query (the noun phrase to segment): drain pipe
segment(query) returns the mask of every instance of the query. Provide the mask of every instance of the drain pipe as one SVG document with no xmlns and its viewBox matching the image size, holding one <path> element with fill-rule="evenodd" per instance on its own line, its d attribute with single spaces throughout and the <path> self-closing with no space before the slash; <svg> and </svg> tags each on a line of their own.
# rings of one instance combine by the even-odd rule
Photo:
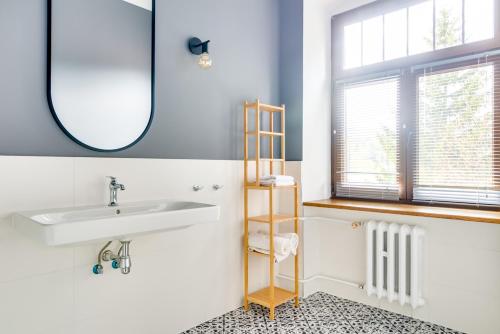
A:
<svg viewBox="0 0 500 334">
<path fill-rule="evenodd" d="M 299 279 L 299 283 L 304 284 L 304 283 L 308 283 L 318 279 L 330 281 L 342 284 L 360 289 L 364 289 L 364 284 L 345 280 L 323 275 L 315 275 L 305 279 Z M 282 274 L 278 274 L 276 277 L 280 279 L 282 279 L 290 281 L 294 281 L 294 278 L 287 275 Z"/>
<path fill-rule="evenodd" d="M 353 287 L 359 289 L 364 290 L 364 284 L 362 283 L 345 280 L 342 279 L 324 275 L 314 275 L 310 277 L 303 279 L 299 279 L 299 283 L 303 284 L 311 282 L 315 280 L 324 280 L 333 282 Z M 300 217 L 299 220 L 304 221 L 309 220 L 313 220 L 344 225 L 350 225 L 353 230 L 359 230 L 365 226 L 366 222 L 354 222 L 332 218 L 320 217 Z M 294 281 L 294 278 L 290 276 L 282 274 L 279 274 L 275 277 L 282 279 L 290 281 Z"/>
<path fill-rule="evenodd" d="M 107 242 L 104 246 L 100 251 L 98 255 L 98 264 L 94 265 L 92 270 L 94 274 L 99 275 L 103 274 L 103 270 L 102 261 L 108 262 L 111 261 L 111 265 L 114 270 L 120 268 L 122 274 L 126 275 L 130 273 L 131 269 L 130 242 L 130 240 L 120 240 L 121 246 L 116 254 L 108 248 L 111 245 L 112 241 Z"/>
<path fill-rule="evenodd" d="M 335 218 L 320 217 L 316 217 L 312 216 L 314 217 L 300 217 L 299 220 L 303 221 L 310 220 L 323 221 L 323 222 L 339 224 L 344 225 L 349 225 L 351 226 L 353 230 L 357 230 L 365 226 L 366 222 L 355 222 L 337 219 Z"/>
<path fill-rule="evenodd" d="M 122 246 L 119 253 L 119 266 L 121 270 L 122 274 L 129 274 L 131 269 L 131 262 L 129 249 L 130 243 L 130 241 L 120 241 L 122 245 Z"/>
</svg>

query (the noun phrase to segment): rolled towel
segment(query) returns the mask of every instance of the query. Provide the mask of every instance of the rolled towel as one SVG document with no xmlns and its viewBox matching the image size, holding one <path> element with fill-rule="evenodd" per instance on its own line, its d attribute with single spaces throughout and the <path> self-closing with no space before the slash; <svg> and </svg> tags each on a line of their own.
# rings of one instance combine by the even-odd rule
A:
<svg viewBox="0 0 500 334">
<path fill-rule="evenodd" d="M 278 235 L 280 238 L 287 239 L 290 245 L 290 248 L 291 252 L 294 256 L 298 254 L 297 253 L 299 242 L 299 236 L 295 233 L 279 233 Z"/>
<path fill-rule="evenodd" d="M 284 255 L 278 254 L 275 253 L 274 260 L 275 263 L 279 263 L 288 258 L 288 255 Z M 256 249 L 251 247 L 249 247 L 249 250 L 255 252 L 269 255 L 269 251 L 267 250 Z"/>
<path fill-rule="evenodd" d="M 279 255 L 287 257 L 291 254 L 296 255 L 299 242 L 299 238 L 297 234 L 293 233 L 278 233 L 274 235 L 274 251 L 275 255 Z M 249 234 L 249 238 L 248 242 L 251 249 L 267 254 L 269 254 L 270 250 L 269 243 L 269 234 L 264 232 L 254 232 Z"/>
</svg>

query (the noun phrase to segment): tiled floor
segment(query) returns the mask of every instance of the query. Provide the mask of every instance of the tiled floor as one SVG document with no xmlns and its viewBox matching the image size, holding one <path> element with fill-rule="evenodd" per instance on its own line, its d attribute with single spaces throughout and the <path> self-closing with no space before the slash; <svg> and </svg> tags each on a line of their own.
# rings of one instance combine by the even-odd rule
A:
<svg viewBox="0 0 500 334">
<path fill-rule="evenodd" d="M 198 326 L 184 333 L 188 334 L 203 333 L 207 334 L 218 333 L 245 334 L 263 333 L 290 334 L 300 333 L 307 334 L 313 333 L 352 334 L 383 334 L 387 333 L 408 334 L 460 334 L 460 333 L 443 327 L 400 315 L 319 292 L 302 300 L 300 308 L 294 308 L 292 302 L 281 306 L 276 309 L 276 321 L 270 321 L 267 316 L 267 310 L 257 305 L 251 305 L 251 309 L 247 312 L 240 308 Z"/>
</svg>

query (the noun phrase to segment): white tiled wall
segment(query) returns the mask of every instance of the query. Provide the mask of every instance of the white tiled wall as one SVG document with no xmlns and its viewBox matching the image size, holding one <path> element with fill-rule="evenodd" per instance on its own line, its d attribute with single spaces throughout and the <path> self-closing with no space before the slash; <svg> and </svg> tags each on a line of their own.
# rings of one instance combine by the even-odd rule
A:
<svg viewBox="0 0 500 334">
<path fill-rule="evenodd" d="M 243 231 L 242 162 L 229 161 L 19 157 L 1 157 L 0 162 L 0 333 L 62 333 L 66 334 L 119 332 L 124 333 L 177 333 L 240 306 L 243 292 L 241 239 Z M 373 219 L 421 225 L 427 231 L 425 262 L 425 296 L 427 305 L 415 311 L 367 297 L 363 291 L 326 281 L 312 281 L 305 286 L 306 291 L 323 290 L 340 296 L 381 307 L 474 334 L 496 334 L 500 332 L 500 227 L 493 225 L 434 219 L 315 208 L 305 208 L 305 216 L 331 217 L 354 221 Z M 10 214 L 16 211 L 43 208 L 106 203 L 108 194 L 104 177 L 111 174 L 127 185 L 127 191 L 119 193 L 119 201 L 171 198 L 220 204 L 222 213 L 220 223 L 195 226 L 188 229 L 140 237 L 133 240 L 131 252 L 133 263 L 132 274 L 125 276 L 107 267 L 103 276 L 92 275 L 91 269 L 101 244 L 92 244 L 73 247 L 47 247 L 24 237 L 10 227 Z M 364 282 L 364 234 L 349 227 L 312 220 L 304 223 L 304 256 L 301 262 L 304 277 L 321 274 L 360 282 Z M 252 289 L 266 284 L 266 261 L 252 258 Z M 254 193 L 255 213 L 264 210 L 267 200 Z M 288 171 L 300 179 L 301 163 L 291 163 Z M 285 195 L 279 199 L 283 210 L 289 210 L 291 201 Z M 193 184 L 205 185 L 203 192 L 193 192 L 191 188 Z M 291 273 L 290 263 L 283 263 L 280 273 Z M 225 185 L 218 193 L 210 187 L 215 183 Z"/>
<path fill-rule="evenodd" d="M 0 156 L 0 334 L 75 333 L 177 333 L 240 306 L 243 293 L 242 239 L 243 229 L 242 219 L 243 213 L 242 188 L 243 163 L 237 161 L 132 159 L 20 157 Z M 131 275 L 123 275 L 106 267 L 104 275 L 96 276 L 90 272 L 102 244 L 92 244 L 73 247 L 47 247 L 22 236 L 10 227 L 10 214 L 21 210 L 107 203 L 108 198 L 106 175 L 114 175 L 127 186 L 127 190 L 119 193 L 119 202 L 167 198 L 215 203 L 221 205 L 221 219 L 218 223 L 195 226 L 182 230 L 144 236 L 132 240 L 131 251 L 133 265 Z M 253 289 L 265 284 L 265 262 L 251 258 L 253 274 L 251 282 Z M 266 199 L 254 197 L 256 212 L 265 207 Z M 193 184 L 205 185 L 205 190 L 198 192 L 192 191 Z M 221 184 L 225 187 L 217 192 L 212 189 L 212 184 Z"/>
<path fill-rule="evenodd" d="M 363 212 L 305 207 L 305 215 L 311 217 L 326 217 L 355 222 L 374 219 L 382 221 L 420 225 L 426 232 L 424 251 L 424 295 L 426 305 L 415 310 L 372 297 L 367 297 L 363 290 L 327 281 L 315 282 L 320 290 L 353 300 L 387 309 L 391 311 L 408 315 L 471 334 L 500 334 L 500 235 L 500 225 L 438 219 Z M 318 253 L 320 258 L 320 265 L 315 268 L 320 272 L 310 272 L 305 275 L 321 274 L 346 280 L 363 283 L 365 279 L 365 237 L 364 230 L 353 230 L 350 226 L 311 219 L 305 222 L 305 243 L 308 247 L 305 254 L 305 263 L 317 261 Z"/>
<path fill-rule="evenodd" d="M 367 297 L 364 291 L 344 285 L 317 280 L 311 281 L 304 286 L 306 294 L 313 291 L 322 290 L 357 301 L 375 305 L 464 331 L 471 334 L 499 334 L 500 328 L 500 226 L 444 220 L 327 209 L 304 208 L 305 216 L 322 216 L 354 221 L 375 219 L 422 225 L 427 231 L 425 296 L 427 305 L 415 311 Z M 328 198 L 330 194 L 330 140 L 332 132 L 329 120 L 331 113 L 331 22 L 332 16 L 374 0 L 317 0 L 319 1 L 304 1 L 304 85 L 303 122 L 304 152 L 301 170 L 303 189 L 303 199 L 307 201 Z M 328 275 L 342 279 L 364 282 L 364 232 L 352 231 L 348 226 L 308 220 L 303 225 L 304 266 L 303 275 L 307 278 L 319 274 Z"/>
</svg>

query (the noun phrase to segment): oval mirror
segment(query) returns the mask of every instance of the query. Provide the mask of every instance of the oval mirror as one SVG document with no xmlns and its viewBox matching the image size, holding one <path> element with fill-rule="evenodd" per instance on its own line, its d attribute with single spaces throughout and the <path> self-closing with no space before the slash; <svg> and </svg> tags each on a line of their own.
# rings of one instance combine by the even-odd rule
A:
<svg viewBox="0 0 500 334">
<path fill-rule="evenodd" d="M 73 140 L 86 148 L 98 151 L 117 151 L 130 147 L 143 138 L 150 126 L 153 116 L 154 26 L 154 0 L 48 0 L 48 57 L 47 82 L 49 106 L 54 118 L 61 129 Z"/>
</svg>

